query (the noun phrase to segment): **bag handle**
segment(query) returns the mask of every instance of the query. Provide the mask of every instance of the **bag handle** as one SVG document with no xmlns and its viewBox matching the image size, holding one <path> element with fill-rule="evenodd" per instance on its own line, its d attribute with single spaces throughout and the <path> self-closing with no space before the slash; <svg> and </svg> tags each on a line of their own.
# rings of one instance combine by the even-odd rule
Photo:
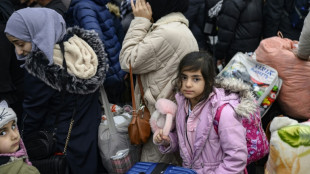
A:
<svg viewBox="0 0 310 174">
<path fill-rule="evenodd" d="M 109 131 L 110 129 L 110 134 L 115 134 L 117 131 L 115 125 L 114 118 L 113 120 L 113 115 L 108 104 L 109 104 L 109 103 L 106 92 L 103 85 L 102 87 L 101 85 L 100 90 L 100 92 L 103 106 L 105 113 L 108 123 Z"/>
<path fill-rule="evenodd" d="M 134 90 L 133 75 L 132 71 L 131 62 L 129 65 L 130 77 L 131 93 L 132 99 L 133 115 L 134 116 L 136 116 L 137 113 L 135 99 Z M 140 75 L 137 76 L 138 79 L 138 83 L 141 95 L 142 104 L 146 107 L 144 108 L 147 109 L 144 99 L 144 93 L 142 84 L 141 77 Z"/>
</svg>

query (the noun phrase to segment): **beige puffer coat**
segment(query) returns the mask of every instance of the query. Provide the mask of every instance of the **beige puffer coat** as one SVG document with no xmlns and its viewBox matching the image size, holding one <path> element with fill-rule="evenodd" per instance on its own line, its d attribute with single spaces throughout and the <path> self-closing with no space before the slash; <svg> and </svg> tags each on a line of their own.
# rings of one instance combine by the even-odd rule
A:
<svg viewBox="0 0 310 174">
<path fill-rule="evenodd" d="M 129 63 L 131 62 L 133 74 L 140 74 L 145 96 L 146 105 L 152 114 L 155 110 L 155 102 L 160 98 L 164 98 L 173 99 L 174 97 L 173 92 L 172 94 L 173 86 L 172 81 L 176 78 L 178 65 L 180 61 L 186 54 L 194 51 L 198 51 L 198 46 L 196 41 L 188 26 L 188 21 L 182 13 L 170 13 L 157 21 L 156 23 L 152 24 L 148 19 L 140 17 L 135 17 L 132 21 L 124 40 L 119 60 L 120 60 L 121 68 L 125 71 L 129 72 Z M 138 83 L 136 83 L 135 94 L 137 107 L 140 102 L 140 92 L 138 87 Z"/>
</svg>

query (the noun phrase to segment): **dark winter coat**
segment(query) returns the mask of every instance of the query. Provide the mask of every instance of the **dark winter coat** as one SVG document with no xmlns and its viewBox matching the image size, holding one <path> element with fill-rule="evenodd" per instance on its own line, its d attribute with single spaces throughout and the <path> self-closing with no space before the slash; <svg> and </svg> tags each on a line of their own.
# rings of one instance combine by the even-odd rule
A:
<svg viewBox="0 0 310 174">
<path fill-rule="evenodd" d="M 100 39 L 94 31 L 83 30 L 76 27 L 67 30 L 68 36 L 74 34 L 86 41 L 95 52 L 98 58 L 98 65 L 96 74 L 89 79 L 81 79 L 68 73 L 62 74 L 62 68 L 55 64 L 48 66 L 49 61 L 43 57 L 43 52 L 39 51 L 32 53 L 34 54 L 25 61 L 25 68 L 28 72 L 25 76 L 25 97 L 23 105 L 25 114 L 23 121 L 23 133 L 25 138 L 31 132 L 39 130 L 46 130 L 53 131 L 55 125 L 57 128 L 56 137 L 58 141 L 57 147 L 58 151 L 62 152 L 64 148 L 65 140 L 66 139 L 71 118 L 73 118 L 74 122 L 69 142 L 67 158 L 73 173 L 78 174 L 93 173 L 97 173 L 97 168 L 99 153 L 97 150 L 97 140 L 98 128 L 100 123 L 101 113 L 98 89 L 105 79 L 106 69 L 107 69 L 104 48 Z M 75 109 L 76 113 L 73 115 Z"/>
<path fill-rule="evenodd" d="M 263 20 L 262 12 L 263 0 L 224 0 L 221 11 L 219 15 L 218 22 L 218 41 L 216 45 L 215 57 L 218 59 L 226 59 L 227 63 L 235 53 L 239 52 L 251 52 L 255 51 L 261 40 Z"/>
<path fill-rule="evenodd" d="M 104 85 L 108 95 L 110 102 L 115 102 L 119 100 L 121 92 L 124 90 L 124 86 L 123 79 L 126 73 L 120 69 L 119 56 L 124 35 L 119 19 L 115 16 L 111 14 L 106 5 L 110 0 L 72 0 L 72 1 L 67 13 L 66 20 L 68 26 L 72 26 L 77 25 L 85 29 L 90 30 L 94 30 L 97 32 L 105 47 L 105 50 L 108 55 L 109 63 L 109 69 L 106 80 Z"/>
<path fill-rule="evenodd" d="M 264 20 L 263 37 L 266 38 L 274 36 L 277 36 L 277 32 L 280 31 L 283 35 L 283 37 L 288 38 L 294 40 L 299 40 L 301 29 L 299 29 L 293 28 L 292 24 L 290 22 L 288 15 L 292 10 L 293 8 L 293 4 L 294 0 L 266 0 L 266 3 L 264 7 Z"/>
<path fill-rule="evenodd" d="M 65 6 L 61 0 L 51 0 L 53 1 L 49 1 L 51 2 L 49 3 L 44 7 L 54 9 L 56 11 L 61 15 L 64 17 L 66 11 L 66 7 Z"/>
<path fill-rule="evenodd" d="M 199 48 L 206 49 L 206 36 L 204 32 L 205 16 L 205 0 L 190 0 L 188 9 L 184 14 L 184 16 L 188 19 L 189 23 L 189 27 L 197 41 Z"/>
<path fill-rule="evenodd" d="M 14 11 L 14 4 L 9 0 L 1 0 L 0 3 L 0 100 L 6 100 L 10 105 L 18 101 L 22 101 L 23 97 L 22 95 L 23 81 L 23 70 L 18 67 L 22 64 L 16 58 L 15 50 L 14 45 L 10 43 L 6 36 L 4 32 L 7 20 Z"/>
</svg>

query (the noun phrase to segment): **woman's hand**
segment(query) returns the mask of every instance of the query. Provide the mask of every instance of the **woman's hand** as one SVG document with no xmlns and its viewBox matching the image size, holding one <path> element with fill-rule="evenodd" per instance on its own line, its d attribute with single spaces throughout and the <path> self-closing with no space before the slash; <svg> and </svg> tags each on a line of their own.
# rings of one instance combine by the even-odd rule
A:
<svg viewBox="0 0 310 174">
<path fill-rule="evenodd" d="M 151 22 L 152 16 L 152 10 L 150 4 L 144 0 L 136 0 L 136 3 L 134 4 L 133 0 L 131 0 L 131 5 L 133 13 L 135 17 L 143 17 L 149 19 Z"/>
<path fill-rule="evenodd" d="M 169 146 L 170 144 L 170 137 L 168 136 L 163 135 L 163 131 L 164 130 L 160 129 L 158 134 L 157 135 L 154 139 L 154 141 L 158 144 L 164 145 L 165 146 Z"/>
</svg>

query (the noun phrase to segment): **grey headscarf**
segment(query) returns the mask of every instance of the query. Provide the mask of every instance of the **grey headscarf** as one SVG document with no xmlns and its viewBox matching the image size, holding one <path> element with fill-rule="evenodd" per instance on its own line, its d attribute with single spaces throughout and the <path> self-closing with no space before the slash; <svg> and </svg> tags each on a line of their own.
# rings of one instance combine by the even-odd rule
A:
<svg viewBox="0 0 310 174">
<path fill-rule="evenodd" d="M 55 11 L 51 9 L 45 8 L 24 8 L 13 13 L 9 19 L 6 26 L 5 33 L 15 37 L 23 41 L 32 42 L 32 52 L 34 51 L 41 50 L 46 56 L 49 61 L 49 65 L 53 64 L 53 51 L 54 45 L 58 42 L 62 40 L 66 32 L 66 27 L 65 22 L 62 16 Z M 24 60 L 26 57 L 17 54 L 17 59 Z"/>
</svg>

